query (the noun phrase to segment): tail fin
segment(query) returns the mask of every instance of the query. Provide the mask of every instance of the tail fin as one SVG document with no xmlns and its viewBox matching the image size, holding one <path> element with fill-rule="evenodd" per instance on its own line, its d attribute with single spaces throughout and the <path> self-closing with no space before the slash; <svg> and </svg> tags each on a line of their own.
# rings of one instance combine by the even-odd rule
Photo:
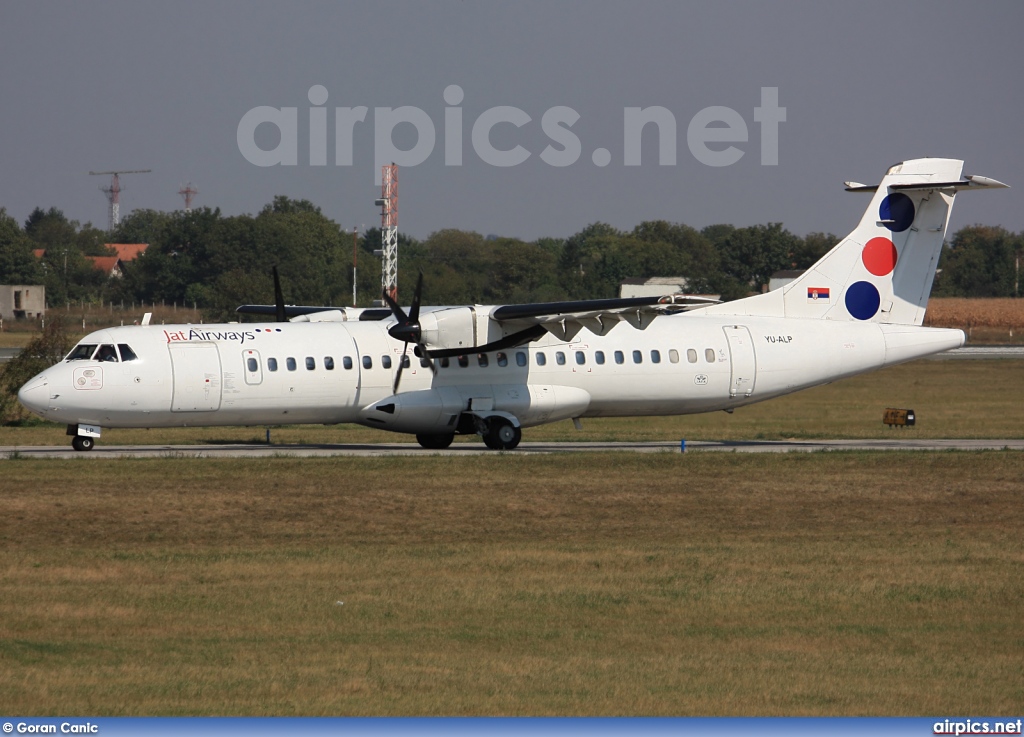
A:
<svg viewBox="0 0 1024 737">
<path fill-rule="evenodd" d="M 741 313 L 913 325 L 922 324 L 955 195 L 965 189 L 1007 187 L 1002 183 L 982 177 L 962 177 L 962 160 L 927 158 L 907 161 L 891 167 L 876 187 L 847 182 L 848 191 L 873 192 L 872 200 L 857 228 L 802 275 L 781 289 L 734 303 L 728 303 L 707 311 L 728 313 L 730 305 L 738 307 L 744 302 Z"/>
</svg>

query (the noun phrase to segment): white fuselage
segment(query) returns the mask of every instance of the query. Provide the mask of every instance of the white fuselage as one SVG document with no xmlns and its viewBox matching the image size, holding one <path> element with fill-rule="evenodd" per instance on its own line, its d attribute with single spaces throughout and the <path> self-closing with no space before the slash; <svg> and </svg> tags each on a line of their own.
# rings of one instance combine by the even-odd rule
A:
<svg viewBox="0 0 1024 737">
<path fill-rule="evenodd" d="M 128 345 L 135 357 L 124 361 L 64 360 L 28 382 L 18 396 L 31 411 L 56 422 L 103 427 L 143 427 L 357 423 L 402 432 L 445 432 L 465 410 L 505 412 L 516 417 L 523 427 L 574 417 L 689 414 L 737 407 L 962 345 L 962 331 L 790 318 L 719 316 L 693 313 L 658 317 L 643 331 L 620 322 L 603 337 L 584 331 L 567 343 L 549 335 L 525 346 L 439 361 L 436 376 L 410 351 L 397 396 L 392 391 L 404 345 L 387 335 L 391 322 L 287 323 L 119 327 L 96 331 L 79 344 Z"/>
</svg>

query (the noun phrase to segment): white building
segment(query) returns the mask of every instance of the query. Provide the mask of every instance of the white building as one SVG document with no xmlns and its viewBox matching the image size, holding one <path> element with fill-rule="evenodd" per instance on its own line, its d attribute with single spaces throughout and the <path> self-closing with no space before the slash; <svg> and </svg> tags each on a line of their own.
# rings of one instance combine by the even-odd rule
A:
<svg viewBox="0 0 1024 737">
<path fill-rule="evenodd" d="M 0 319 L 31 319 L 45 314 L 45 287 L 41 285 L 0 285 Z"/>
</svg>

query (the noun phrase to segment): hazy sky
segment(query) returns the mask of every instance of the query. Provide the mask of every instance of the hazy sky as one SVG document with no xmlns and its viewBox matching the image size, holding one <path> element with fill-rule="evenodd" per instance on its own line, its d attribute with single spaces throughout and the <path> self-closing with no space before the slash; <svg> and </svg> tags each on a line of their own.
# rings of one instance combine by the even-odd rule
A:
<svg viewBox="0 0 1024 737">
<path fill-rule="evenodd" d="M 913 157 L 938 156 L 965 159 L 965 172 L 997 178 L 1015 189 L 961 195 L 950 227 L 980 222 L 1024 231 L 1024 43 L 1024 2 L 722 2 L 406 2 L 128 2 L 4 2 L 0 7 L 0 205 L 22 223 L 34 206 L 56 206 L 74 219 L 106 227 L 105 177 L 88 176 L 89 170 L 152 169 L 153 173 L 123 177 L 122 216 L 136 208 L 177 209 L 184 205 L 177 191 L 190 180 L 199 190 L 195 206 L 219 207 L 224 214 L 255 213 L 277 193 L 311 200 L 344 227 L 378 225 L 375 149 L 387 108 L 418 107 L 437 135 L 424 162 L 400 169 L 399 229 L 420 238 L 447 226 L 527 239 L 570 234 L 599 219 L 625 229 L 652 218 L 702 227 L 719 221 L 741 225 L 779 221 L 798 234 L 819 230 L 844 234 L 856 224 L 868 197 L 843 192 L 844 179 L 875 184 L 890 164 Z M 297 164 L 263 167 L 249 162 L 238 147 L 239 122 L 259 106 L 296 109 Z M 731 109 L 747 129 L 746 142 L 706 144 L 713 152 L 734 145 L 743 155 L 731 166 L 708 166 L 691 152 L 687 131 L 696 115 L 713 106 Z M 663 107 L 676 122 L 674 165 L 659 165 L 659 133 L 653 124 L 644 128 L 640 166 L 626 166 L 625 109 Z M 472 132 L 498 105 L 520 109 L 530 122 L 498 122 L 489 132 L 493 148 L 530 153 L 518 166 L 495 166 L 476 153 Z M 764 88 L 776 88 L 787 119 L 778 125 L 778 165 L 762 165 L 762 125 L 754 119 Z M 336 165 L 335 108 L 367 107 L 365 118 L 351 129 L 352 164 Z M 310 89 L 318 84 L 326 126 L 326 166 L 311 163 Z M 459 140 L 445 110 L 462 119 L 462 166 L 446 165 L 446 139 Z M 581 144 L 576 163 L 555 167 L 540 156 L 547 147 L 572 160 L 556 137 Z M 277 128 L 264 122 L 250 138 L 265 151 L 283 142 Z M 541 121 L 553 107 L 579 115 L 548 135 Z M 417 146 L 417 128 L 402 122 L 392 132 L 396 148 Z M 462 88 L 462 100 L 444 100 L 450 84 Z"/>
</svg>

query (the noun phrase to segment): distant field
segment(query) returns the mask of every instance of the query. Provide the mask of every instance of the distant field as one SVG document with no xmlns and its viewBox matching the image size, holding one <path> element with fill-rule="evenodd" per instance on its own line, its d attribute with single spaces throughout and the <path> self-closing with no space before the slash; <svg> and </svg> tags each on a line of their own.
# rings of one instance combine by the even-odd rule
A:
<svg viewBox="0 0 1024 737">
<path fill-rule="evenodd" d="M 963 329 L 968 335 L 968 342 L 973 344 L 994 343 L 1024 343 L 1024 299 L 988 299 L 934 298 L 929 301 L 924 325 L 938 327 L 951 327 Z"/>
<path fill-rule="evenodd" d="M 732 415 L 722 412 L 680 417 L 583 420 L 583 431 L 576 431 L 570 421 L 524 430 L 524 441 L 649 440 L 724 440 L 810 438 L 886 438 L 890 437 L 957 438 L 1024 438 L 1024 361 L 1004 359 L 971 361 L 949 360 L 923 360 L 868 374 L 736 410 Z M 140 430 L 104 430 L 100 444 L 182 444 L 266 441 L 265 427 L 244 428 L 192 428 Z M 307 425 L 271 429 L 273 443 L 327 443 L 332 444 L 415 441 L 411 436 L 394 434 L 352 425 L 322 426 Z M 0 427 L 0 445 L 66 445 L 69 441 L 61 425 L 35 424 L 23 427 Z M 881 421 L 885 407 L 911 408 L 917 412 L 917 427 L 905 429 L 887 428 Z M 475 435 L 459 441 L 480 442 Z"/>
<path fill-rule="evenodd" d="M 0 699 L 5 714 L 176 715 L 890 715 L 1019 713 L 1024 697 L 1022 633 L 1024 453 L 840 453 L 779 456 L 688 454 L 356 459 L 128 460 L 99 464 L 70 461 L 5 461 L 0 511 Z"/>
</svg>

